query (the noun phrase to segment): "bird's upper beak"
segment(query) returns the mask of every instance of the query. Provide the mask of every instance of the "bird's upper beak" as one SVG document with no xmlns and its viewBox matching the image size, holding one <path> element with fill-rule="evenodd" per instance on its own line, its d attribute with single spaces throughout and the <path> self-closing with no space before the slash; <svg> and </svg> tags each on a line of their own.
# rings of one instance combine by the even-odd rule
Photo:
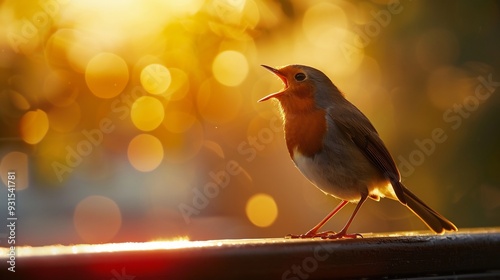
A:
<svg viewBox="0 0 500 280">
<path fill-rule="evenodd" d="M 269 66 L 265 65 L 260 65 L 270 71 L 276 75 L 281 79 L 284 84 L 285 87 L 284 90 L 268 95 L 264 97 L 257 101 L 260 102 L 265 101 L 269 99 L 277 97 L 282 94 L 283 94 L 284 91 L 288 86 L 288 81 L 284 73 L 280 72 L 279 70 Z"/>
</svg>

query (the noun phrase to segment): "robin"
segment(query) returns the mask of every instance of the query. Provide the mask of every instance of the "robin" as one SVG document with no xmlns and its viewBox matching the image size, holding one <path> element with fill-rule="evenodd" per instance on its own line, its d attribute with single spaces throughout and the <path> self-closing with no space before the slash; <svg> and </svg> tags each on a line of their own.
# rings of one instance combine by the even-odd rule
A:
<svg viewBox="0 0 500 280">
<path fill-rule="evenodd" d="M 291 158 L 302 174 L 323 192 L 343 200 L 323 220 L 305 234 L 287 236 L 293 238 L 313 238 L 318 237 L 326 239 L 355 238 L 360 234 L 348 234 L 347 231 L 355 216 L 368 197 L 377 201 L 382 197 L 398 200 L 415 214 L 434 232 L 442 234 L 446 231 L 456 231 L 457 227 L 442 215 L 432 209 L 401 183 L 401 176 L 394 161 L 374 127 L 365 115 L 354 105 L 350 103 L 326 75 L 315 68 L 301 65 L 290 65 L 276 69 L 268 66 L 262 65 L 280 78 L 284 84 L 284 89 L 260 99 L 259 102 L 274 98 L 278 100 L 282 111 L 286 144 Z M 320 228 L 349 202 L 357 202 L 357 206 L 344 227 L 338 233 L 331 231 L 319 232 Z"/>
</svg>

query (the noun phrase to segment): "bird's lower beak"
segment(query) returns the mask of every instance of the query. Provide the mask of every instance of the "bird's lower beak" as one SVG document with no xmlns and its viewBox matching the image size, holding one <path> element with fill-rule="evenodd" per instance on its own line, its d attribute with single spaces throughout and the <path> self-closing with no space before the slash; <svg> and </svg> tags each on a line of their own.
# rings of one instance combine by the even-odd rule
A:
<svg viewBox="0 0 500 280">
<path fill-rule="evenodd" d="M 288 87 L 288 82 L 286 76 L 277 69 L 274 68 L 266 65 L 260 65 L 270 71 L 279 77 L 282 81 L 284 83 L 285 89 Z M 282 94 L 284 90 L 277 92 L 264 97 L 257 101 L 260 102 L 265 101 L 269 99 L 277 97 Z"/>
</svg>

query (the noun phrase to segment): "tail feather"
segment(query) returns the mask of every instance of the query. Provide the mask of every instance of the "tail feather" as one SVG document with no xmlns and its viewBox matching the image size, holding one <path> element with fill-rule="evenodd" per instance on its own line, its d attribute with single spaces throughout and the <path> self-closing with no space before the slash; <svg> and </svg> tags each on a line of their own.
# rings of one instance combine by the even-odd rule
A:
<svg viewBox="0 0 500 280">
<path fill-rule="evenodd" d="M 439 234 L 442 234 L 446 231 L 457 231 L 457 227 L 450 221 L 440 214 L 429 207 L 425 203 L 409 190 L 404 186 L 404 192 L 406 200 L 406 206 L 424 222 L 430 229 Z"/>
</svg>

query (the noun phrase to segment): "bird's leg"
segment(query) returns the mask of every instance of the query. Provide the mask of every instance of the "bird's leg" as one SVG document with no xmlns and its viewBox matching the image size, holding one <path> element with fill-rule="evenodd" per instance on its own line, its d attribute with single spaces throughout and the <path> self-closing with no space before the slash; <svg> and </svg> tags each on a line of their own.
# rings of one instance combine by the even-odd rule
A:
<svg viewBox="0 0 500 280">
<path fill-rule="evenodd" d="M 348 201 L 343 201 L 334 209 L 320 222 L 314 227 L 310 230 L 307 233 L 298 235 L 290 234 L 287 235 L 286 238 L 312 238 L 319 237 L 323 238 L 329 235 L 334 234 L 336 233 L 331 231 L 322 232 L 318 233 L 319 229 L 348 203 Z"/>
<path fill-rule="evenodd" d="M 347 234 L 347 231 L 354 218 L 364 202 L 365 202 L 367 198 L 367 194 L 362 194 L 361 198 L 356 207 L 353 213 L 346 224 L 341 231 L 337 233 L 333 233 L 322 236 L 319 236 L 323 239 L 334 239 L 349 238 L 353 238 L 362 237 L 362 235 L 358 233 L 352 234 Z"/>
</svg>

